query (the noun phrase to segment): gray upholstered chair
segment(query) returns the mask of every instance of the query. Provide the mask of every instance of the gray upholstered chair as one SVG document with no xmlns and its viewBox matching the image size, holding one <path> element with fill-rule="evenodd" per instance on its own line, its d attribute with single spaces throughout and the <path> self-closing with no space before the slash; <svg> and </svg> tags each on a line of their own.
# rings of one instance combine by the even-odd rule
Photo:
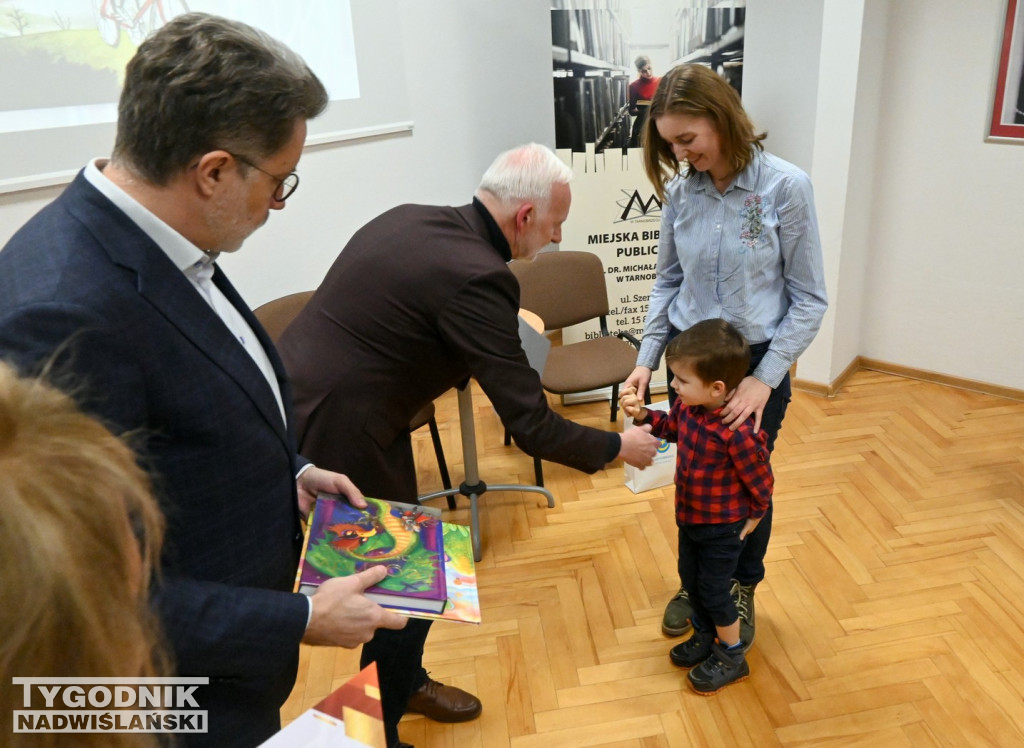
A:
<svg viewBox="0 0 1024 748">
<path fill-rule="evenodd" d="M 313 295 L 313 291 L 294 293 L 268 302 L 255 309 L 254 314 L 266 330 L 271 339 L 276 342 Z M 452 487 L 436 421 L 434 403 L 430 402 L 414 415 L 410 423 L 410 431 L 414 431 L 427 424 L 429 428 L 443 486 L 446 490 Z M 449 506 L 454 508 L 454 499 L 449 499 Z"/>
<path fill-rule="evenodd" d="M 540 315 L 548 332 L 592 320 L 597 320 L 600 334 L 592 339 L 552 347 L 540 377 L 545 391 L 560 395 L 580 393 L 611 387 L 610 420 L 614 422 L 617 418 L 619 386 L 635 368 L 639 341 L 626 331 L 610 333 L 607 321 L 609 306 L 604 264 L 597 255 L 587 252 L 568 250 L 542 253 L 530 262 L 514 261 L 508 266 L 520 282 L 520 307 Z M 535 471 L 538 485 L 543 485 L 540 460 L 535 458 Z M 505 443 L 510 444 L 510 436 L 506 431 Z M 649 391 L 644 398 L 650 403 Z"/>
</svg>

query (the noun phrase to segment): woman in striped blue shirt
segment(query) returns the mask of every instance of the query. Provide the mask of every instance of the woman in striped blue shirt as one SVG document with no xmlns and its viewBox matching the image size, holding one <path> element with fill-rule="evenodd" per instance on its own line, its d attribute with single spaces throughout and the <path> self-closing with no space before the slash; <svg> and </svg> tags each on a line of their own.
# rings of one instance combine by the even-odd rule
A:
<svg viewBox="0 0 1024 748">
<path fill-rule="evenodd" d="M 627 381 L 642 398 L 669 338 L 700 321 L 719 317 L 735 325 L 751 344 L 751 369 L 722 408 L 723 421 L 735 428 L 749 417 L 767 433 L 768 449 L 772 450 L 791 395 L 789 369 L 816 335 L 827 306 L 823 261 L 810 179 L 801 169 L 763 150 L 766 133 L 757 133 L 736 92 L 725 79 L 701 64 L 678 65 L 661 79 L 652 101 L 643 136 L 645 169 L 662 204 L 657 276 L 651 293 L 644 335 L 636 368 Z M 764 556 L 770 539 L 772 507 L 745 543 L 733 589 L 740 615 L 742 639 L 749 645 L 754 639 L 753 589 L 764 577 Z M 662 631 L 677 637 L 687 632 L 692 611 L 686 591 L 682 587 L 666 608 Z"/>
</svg>

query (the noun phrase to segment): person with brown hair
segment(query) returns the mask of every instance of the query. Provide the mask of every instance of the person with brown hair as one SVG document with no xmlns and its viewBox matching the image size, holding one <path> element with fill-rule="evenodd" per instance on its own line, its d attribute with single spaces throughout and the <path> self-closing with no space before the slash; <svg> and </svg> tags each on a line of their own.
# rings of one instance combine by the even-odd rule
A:
<svg viewBox="0 0 1024 748">
<path fill-rule="evenodd" d="M 752 357 L 748 373 L 727 396 L 721 419 L 734 430 L 753 416 L 754 428 L 766 431 L 769 453 L 773 448 L 791 396 L 789 369 L 815 337 L 827 307 L 822 253 L 810 179 L 801 169 L 763 150 L 764 133 L 757 133 L 734 88 L 707 66 L 685 63 L 663 76 L 654 95 L 645 131 L 644 165 L 662 206 L 657 275 L 651 292 L 644 334 L 636 368 L 627 380 L 642 399 L 668 340 L 703 319 L 722 318 L 734 325 L 750 343 Z M 745 543 L 736 571 L 735 595 L 744 641 L 752 643 L 755 631 L 754 588 L 765 576 L 764 559 L 771 533 L 772 505 Z M 666 608 L 661 630 L 668 636 L 679 636 L 688 631 L 693 610 L 684 585 Z"/>
<path fill-rule="evenodd" d="M 362 592 L 386 574 L 382 566 L 324 583 L 310 598 L 292 591 L 302 540 L 301 522 L 319 491 L 344 494 L 357 506 L 366 506 L 359 491 L 347 477 L 315 466 L 296 453 L 289 382 L 272 342 L 217 262 L 221 253 L 232 253 L 294 195 L 309 121 L 329 103 L 324 85 L 295 52 L 251 25 L 207 14 L 191 13 L 175 17 L 144 40 L 127 66 L 112 157 L 93 159 L 60 195 L 23 226 L 0 252 L 0 355 L 29 374 L 45 360 L 74 383 L 76 401 L 117 433 L 137 433 L 140 459 L 153 475 L 155 492 L 168 522 L 160 583 L 153 594 L 178 676 L 208 677 L 195 696 L 208 714 L 208 731 L 181 735 L 182 744 L 250 748 L 280 729 L 280 709 L 296 681 L 300 643 L 352 647 L 369 640 L 378 627 L 402 628 L 408 619 L 371 602 Z"/>
<path fill-rule="evenodd" d="M 5 746 L 67 745 L 69 735 L 13 733 L 13 711 L 24 707 L 22 687 L 11 684 L 14 677 L 138 677 L 164 674 L 166 666 L 155 617 L 148 607 L 147 595 L 161 547 L 164 520 L 151 493 L 150 479 L 137 463 L 131 449 L 96 420 L 82 413 L 72 398 L 38 378 L 20 378 L 11 367 L 0 362 L 0 601 L 0 728 Z M 154 734 L 108 733 L 74 735 L 74 745 L 157 746 Z"/>
<path fill-rule="evenodd" d="M 756 530 L 767 510 L 774 485 L 764 431 L 756 429 L 749 419 L 732 429 L 720 417 L 727 395 L 736 388 L 747 373 L 751 348 L 736 328 L 721 318 L 701 321 L 674 337 L 664 353 L 672 376 L 671 387 L 677 396 L 669 413 L 645 408 L 632 387 L 627 387 L 620 396 L 623 412 L 641 423 L 651 422 L 653 435 L 677 444 L 675 511 L 678 533 L 678 573 L 690 597 L 693 636 L 671 649 L 670 657 L 677 666 L 692 668 L 687 679 L 695 692 L 706 696 L 750 675 L 745 655 L 750 643 L 742 638 L 738 607 L 732 596 L 733 578 L 746 538 Z"/>
<path fill-rule="evenodd" d="M 629 146 L 634 148 L 641 146 L 641 138 L 650 103 L 660 80 L 654 76 L 651 60 L 647 55 L 640 55 L 635 59 L 634 63 L 638 73 L 637 79 L 631 82 L 628 87 L 628 112 L 634 119 L 631 130 Z"/>
</svg>

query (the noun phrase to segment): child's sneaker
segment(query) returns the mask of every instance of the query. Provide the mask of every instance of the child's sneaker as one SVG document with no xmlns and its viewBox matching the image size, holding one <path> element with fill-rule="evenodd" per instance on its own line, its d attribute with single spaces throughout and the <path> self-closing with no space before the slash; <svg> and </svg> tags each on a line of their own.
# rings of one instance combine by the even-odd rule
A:
<svg viewBox="0 0 1024 748">
<path fill-rule="evenodd" d="M 715 636 L 709 632 L 705 633 L 694 629 L 691 637 L 684 642 L 673 647 L 670 651 L 670 658 L 675 665 L 682 667 L 692 667 L 700 663 L 710 656 Z"/>
<path fill-rule="evenodd" d="M 688 679 L 693 690 L 702 695 L 709 695 L 713 694 L 730 684 L 744 679 L 749 676 L 750 671 L 742 648 L 738 648 L 734 651 L 729 651 L 715 641 L 711 646 L 711 654 L 688 674 Z"/>
</svg>

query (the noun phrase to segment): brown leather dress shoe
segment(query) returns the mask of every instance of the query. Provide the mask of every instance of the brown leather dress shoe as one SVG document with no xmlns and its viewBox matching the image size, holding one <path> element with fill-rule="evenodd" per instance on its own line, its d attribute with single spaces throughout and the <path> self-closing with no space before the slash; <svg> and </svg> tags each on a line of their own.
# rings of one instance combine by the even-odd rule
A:
<svg viewBox="0 0 1024 748">
<path fill-rule="evenodd" d="M 482 712 L 482 704 L 478 698 L 461 689 L 443 684 L 428 677 L 424 685 L 412 695 L 406 708 L 407 712 L 421 714 L 437 722 L 452 723 L 468 721 L 476 718 Z"/>
</svg>

